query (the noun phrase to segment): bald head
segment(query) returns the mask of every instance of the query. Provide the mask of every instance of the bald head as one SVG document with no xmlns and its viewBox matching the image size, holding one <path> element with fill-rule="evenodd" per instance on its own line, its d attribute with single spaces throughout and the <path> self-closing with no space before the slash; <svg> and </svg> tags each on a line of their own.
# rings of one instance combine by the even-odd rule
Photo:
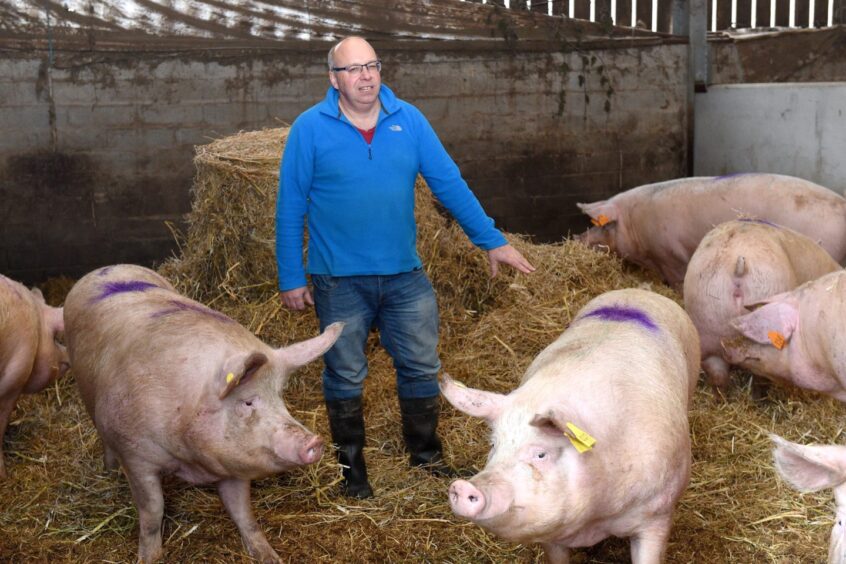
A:
<svg viewBox="0 0 846 564">
<path fill-rule="evenodd" d="M 350 36 L 341 40 L 330 48 L 328 55 L 328 66 L 330 71 L 335 67 L 351 64 L 368 62 L 377 58 L 375 51 L 371 45 L 362 37 L 358 36 Z M 361 58 L 361 60 L 353 60 L 357 58 Z"/>
</svg>

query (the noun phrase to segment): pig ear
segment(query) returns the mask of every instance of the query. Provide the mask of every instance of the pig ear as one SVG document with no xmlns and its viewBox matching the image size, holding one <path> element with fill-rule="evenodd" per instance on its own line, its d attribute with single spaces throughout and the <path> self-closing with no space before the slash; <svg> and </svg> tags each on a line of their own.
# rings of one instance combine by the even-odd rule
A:
<svg viewBox="0 0 846 564">
<path fill-rule="evenodd" d="M 775 444 L 773 452 L 775 466 L 778 472 L 793 488 L 805 492 L 809 492 L 836 487 L 846 481 L 846 447 L 834 445 L 814 446 L 806 446 L 790 442 L 777 435 L 769 435 Z"/>
<path fill-rule="evenodd" d="M 448 374 L 444 373 L 439 384 L 441 392 L 450 404 L 460 411 L 470 416 L 484 418 L 488 423 L 492 423 L 500 416 L 506 401 L 506 395 L 469 388 L 462 383 L 451 378 Z"/>
<path fill-rule="evenodd" d="M 234 355 L 227 359 L 224 364 L 219 378 L 221 383 L 221 390 L 219 394 L 219 399 L 224 399 L 233 389 L 239 385 L 247 382 L 255 373 L 260 368 L 268 362 L 268 357 L 264 354 L 256 351 L 249 353 L 245 353 Z"/>
<path fill-rule="evenodd" d="M 789 341 L 791 336 L 798 324 L 798 311 L 795 305 L 788 301 L 776 301 L 762 306 L 750 313 L 730 320 L 730 325 L 744 336 L 760 344 L 770 344 L 773 340 L 773 332 L 778 332 L 785 341 Z"/>
<path fill-rule="evenodd" d="M 565 433 L 565 428 L 563 423 L 559 421 L 553 412 L 550 411 L 545 414 L 536 414 L 529 423 L 530 425 L 535 427 L 545 434 L 554 437 L 564 437 Z"/>
<path fill-rule="evenodd" d="M 590 217 L 595 225 L 602 226 L 615 222 L 618 218 L 618 213 L 615 205 L 606 200 L 590 203 L 577 203 L 577 205 L 582 212 Z"/>
<path fill-rule="evenodd" d="M 278 349 L 276 351 L 283 363 L 290 368 L 297 368 L 305 365 L 319 357 L 332 347 L 341 334 L 344 326 L 343 322 L 337 322 L 328 326 L 321 335 L 289 346 Z"/>
<path fill-rule="evenodd" d="M 39 302 L 44 303 L 45 301 L 42 291 L 38 288 L 33 286 L 30 290 L 31 292 L 36 298 Z"/>
</svg>

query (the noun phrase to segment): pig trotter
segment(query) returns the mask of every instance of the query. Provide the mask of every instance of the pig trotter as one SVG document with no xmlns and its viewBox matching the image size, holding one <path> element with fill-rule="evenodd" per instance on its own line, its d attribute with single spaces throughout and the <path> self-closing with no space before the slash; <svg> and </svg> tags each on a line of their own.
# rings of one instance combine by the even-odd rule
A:
<svg viewBox="0 0 846 564">
<path fill-rule="evenodd" d="M 569 564 L 570 560 L 570 548 L 550 543 L 542 543 L 542 544 L 548 564 Z"/>
<path fill-rule="evenodd" d="M 257 560 L 263 563 L 278 563 L 282 561 L 270 545 L 258 524 L 252 512 L 250 500 L 250 480 L 228 479 L 217 483 L 218 492 L 222 502 L 230 516 L 238 528 L 244 543 L 250 555 Z"/>
<path fill-rule="evenodd" d="M 361 499 L 373 497 L 373 492 L 367 477 L 367 471 L 363 452 L 365 441 L 365 431 L 362 404 L 362 397 L 348 399 L 326 401 L 327 410 L 333 443 L 337 444 L 337 453 L 338 461 L 343 467 L 343 474 L 344 478 L 343 489 L 344 494 L 350 497 Z"/>
<path fill-rule="evenodd" d="M 650 526 L 631 537 L 630 543 L 631 551 L 632 564 L 660 564 L 663 560 L 669 537 L 672 523 L 672 517 L 671 515 L 664 518 L 657 517 Z"/>
<path fill-rule="evenodd" d="M 139 475 L 137 471 L 127 473 L 132 496 L 137 506 L 139 517 L 139 543 L 138 562 L 149 563 L 157 561 L 162 553 L 162 535 L 161 530 L 164 507 L 163 495 L 160 478 L 155 471 L 145 472 Z"/>
<path fill-rule="evenodd" d="M 448 466 L 443 460 L 441 441 L 437 435 L 437 427 L 439 412 L 439 396 L 425 398 L 399 399 L 402 420 L 403 434 L 406 446 L 410 454 L 410 465 L 414 467 L 422 467 L 434 475 L 446 477 L 459 477 L 459 473 L 454 469 Z"/>
<path fill-rule="evenodd" d="M 13 393 L 0 400 L 0 479 L 5 479 L 7 475 L 5 467 L 3 450 L 2 445 L 3 439 L 11 414 L 18 396 L 18 393 Z"/>
<path fill-rule="evenodd" d="M 702 367 L 706 374 L 709 382 L 713 388 L 715 394 L 715 398 L 719 400 L 725 399 L 725 395 L 727 392 L 730 380 L 729 373 L 729 366 L 727 362 L 718 356 L 710 356 L 702 361 Z"/>
</svg>

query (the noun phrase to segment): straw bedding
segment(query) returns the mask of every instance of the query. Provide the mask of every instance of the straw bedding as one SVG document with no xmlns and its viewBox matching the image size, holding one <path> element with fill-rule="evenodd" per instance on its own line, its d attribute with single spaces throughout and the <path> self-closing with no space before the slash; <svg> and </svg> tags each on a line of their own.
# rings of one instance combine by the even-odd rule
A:
<svg viewBox="0 0 846 564">
<path fill-rule="evenodd" d="M 667 562 L 803 562 L 824 560 L 833 516 L 832 493 L 798 494 L 781 482 L 772 469 L 768 433 L 775 432 L 797 442 L 843 443 L 843 407 L 832 399 L 791 389 L 772 388 L 767 401 L 751 401 L 748 376 L 737 372 L 728 401 L 718 402 L 701 383 L 690 414 L 694 461 L 691 483 L 677 507 Z M 263 531 L 286 562 L 542 562 L 540 548 L 503 542 L 451 514 L 446 495 L 448 480 L 406 467 L 391 362 L 372 336 L 370 344 L 371 373 L 365 390 L 368 464 L 376 498 L 357 502 L 338 495 L 339 469 L 330 452 L 316 465 L 253 484 L 253 507 Z M 484 254 L 471 246 L 459 228 L 439 211 L 422 183 L 417 192 L 419 250 L 439 297 L 442 333 L 440 353 L 445 370 L 469 385 L 504 392 L 513 389 L 532 358 L 563 330 L 574 314 L 591 298 L 610 289 L 645 286 L 679 301 L 679 297 L 647 273 L 624 265 L 616 258 L 569 241 L 544 246 L 513 234 L 508 238 L 539 270 L 530 277 L 507 271 L 490 281 Z M 101 446 L 69 377 L 43 393 L 20 400 L 4 443 L 10 479 L 0 483 L 0 561 L 132 561 L 137 551 L 137 516 L 125 478 L 104 473 Z M 287 129 L 238 134 L 197 149 L 193 208 L 179 254 L 159 269 L 185 293 L 231 315 L 275 347 L 317 334 L 314 311 L 291 312 L 281 307 L 276 292 L 273 220 L 279 158 Z M 211 487 L 192 487 L 170 479 L 165 486 L 164 552 L 166 562 L 248 562 L 237 531 Z M 444 402 L 440 428 L 450 464 L 465 469 L 482 469 L 489 446 L 485 424 L 457 412 Z M 317 361 L 293 377 L 285 396 L 293 415 L 325 437 L 329 436 Z M 630 558 L 627 540 L 610 539 L 591 548 L 574 551 L 574 562 L 624 562 Z M 44 293 L 55 303 L 60 302 L 70 285 L 61 279 Z"/>
</svg>

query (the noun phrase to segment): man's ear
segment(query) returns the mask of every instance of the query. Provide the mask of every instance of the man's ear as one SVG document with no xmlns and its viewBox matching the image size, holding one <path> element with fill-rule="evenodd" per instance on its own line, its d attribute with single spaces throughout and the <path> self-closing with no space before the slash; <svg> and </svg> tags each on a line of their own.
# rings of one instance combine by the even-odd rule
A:
<svg viewBox="0 0 846 564">
<path fill-rule="evenodd" d="M 330 69 L 329 74 L 329 79 L 331 84 L 333 88 L 338 89 L 338 85 L 336 73 Z"/>
</svg>

